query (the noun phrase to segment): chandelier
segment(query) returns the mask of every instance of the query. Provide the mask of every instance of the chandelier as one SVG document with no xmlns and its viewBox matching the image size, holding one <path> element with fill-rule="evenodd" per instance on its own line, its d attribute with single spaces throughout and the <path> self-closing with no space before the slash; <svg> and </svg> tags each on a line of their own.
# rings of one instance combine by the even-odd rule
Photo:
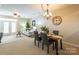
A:
<svg viewBox="0 0 79 59">
<path fill-rule="evenodd" d="M 17 10 L 16 8 L 13 12 L 13 17 L 17 18 L 21 16 L 20 15 L 18 11 Z"/>
<path fill-rule="evenodd" d="M 49 4 L 45 4 L 47 5 L 41 5 L 41 7 L 44 12 L 43 16 L 46 18 L 47 18 L 47 21 L 51 16 L 52 18 L 52 13 L 49 9 Z"/>
</svg>

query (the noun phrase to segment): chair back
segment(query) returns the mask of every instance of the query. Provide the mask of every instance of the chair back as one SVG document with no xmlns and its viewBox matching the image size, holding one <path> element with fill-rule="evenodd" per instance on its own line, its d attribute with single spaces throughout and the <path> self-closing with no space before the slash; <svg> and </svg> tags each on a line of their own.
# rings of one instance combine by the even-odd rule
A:
<svg viewBox="0 0 79 59">
<path fill-rule="evenodd" d="M 37 41 L 39 38 L 38 31 L 34 31 L 34 36 Z"/>
<path fill-rule="evenodd" d="M 57 30 L 53 30 L 53 32 L 55 35 L 59 35 L 59 31 Z"/>
<path fill-rule="evenodd" d="M 3 33 L 0 33 L 0 41 L 3 35 Z"/>
<path fill-rule="evenodd" d="M 48 38 L 46 33 L 41 33 L 42 42 L 45 44 L 49 43 L 48 42 Z"/>
</svg>

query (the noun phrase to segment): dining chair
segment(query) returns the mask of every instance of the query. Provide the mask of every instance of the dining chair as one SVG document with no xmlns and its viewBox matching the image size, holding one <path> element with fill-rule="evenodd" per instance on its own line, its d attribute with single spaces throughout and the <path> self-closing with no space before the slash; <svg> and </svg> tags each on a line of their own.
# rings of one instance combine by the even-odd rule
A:
<svg viewBox="0 0 79 59">
<path fill-rule="evenodd" d="M 42 50 L 44 50 L 44 45 L 48 46 L 47 47 L 47 52 L 49 55 L 49 47 L 52 43 L 52 41 L 48 38 L 46 33 L 41 33 L 42 43 Z"/>
<path fill-rule="evenodd" d="M 53 34 L 58 35 L 59 35 L 59 31 L 57 30 L 53 30 Z M 60 41 L 60 48 L 63 49 L 62 44 L 62 38 Z M 54 48 L 53 47 L 53 49 L 54 49 Z"/>
<path fill-rule="evenodd" d="M 53 30 L 53 34 L 58 35 L 59 35 L 59 31 L 57 30 Z"/>
<path fill-rule="evenodd" d="M 3 36 L 3 33 L 0 33 L 0 42 L 1 44 L 1 40 Z"/>
<path fill-rule="evenodd" d="M 38 48 L 39 46 L 40 41 L 41 43 L 41 38 L 38 33 L 38 31 L 34 31 L 34 35 L 35 39 L 34 38 L 34 43 L 36 46 L 36 40 L 38 43 Z"/>
</svg>

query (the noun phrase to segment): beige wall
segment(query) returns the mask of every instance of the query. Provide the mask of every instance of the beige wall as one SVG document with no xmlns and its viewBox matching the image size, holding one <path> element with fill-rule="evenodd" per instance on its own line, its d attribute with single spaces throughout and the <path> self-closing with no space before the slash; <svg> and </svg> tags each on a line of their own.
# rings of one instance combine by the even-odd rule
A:
<svg viewBox="0 0 79 59">
<path fill-rule="evenodd" d="M 72 5 L 67 7 L 66 7 L 62 9 L 55 11 L 55 15 L 57 15 L 61 16 L 63 20 L 62 19 L 62 24 L 58 26 L 58 30 L 60 30 L 60 35 L 61 33 L 64 37 L 63 40 L 69 42 L 70 44 L 70 42 L 74 44 L 77 44 L 78 46 L 79 42 L 79 5 Z"/>
</svg>

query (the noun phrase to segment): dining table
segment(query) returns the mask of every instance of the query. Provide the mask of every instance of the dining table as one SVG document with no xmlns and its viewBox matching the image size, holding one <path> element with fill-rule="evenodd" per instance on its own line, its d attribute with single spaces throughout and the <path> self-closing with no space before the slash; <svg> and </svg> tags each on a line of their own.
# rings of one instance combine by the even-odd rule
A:
<svg viewBox="0 0 79 59">
<path fill-rule="evenodd" d="M 58 43 L 60 40 L 60 48 L 63 49 L 62 46 L 62 41 L 63 35 L 57 35 L 51 34 L 47 34 L 48 37 L 55 42 L 55 47 L 56 55 L 60 54 L 58 52 Z"/>
</svg>

